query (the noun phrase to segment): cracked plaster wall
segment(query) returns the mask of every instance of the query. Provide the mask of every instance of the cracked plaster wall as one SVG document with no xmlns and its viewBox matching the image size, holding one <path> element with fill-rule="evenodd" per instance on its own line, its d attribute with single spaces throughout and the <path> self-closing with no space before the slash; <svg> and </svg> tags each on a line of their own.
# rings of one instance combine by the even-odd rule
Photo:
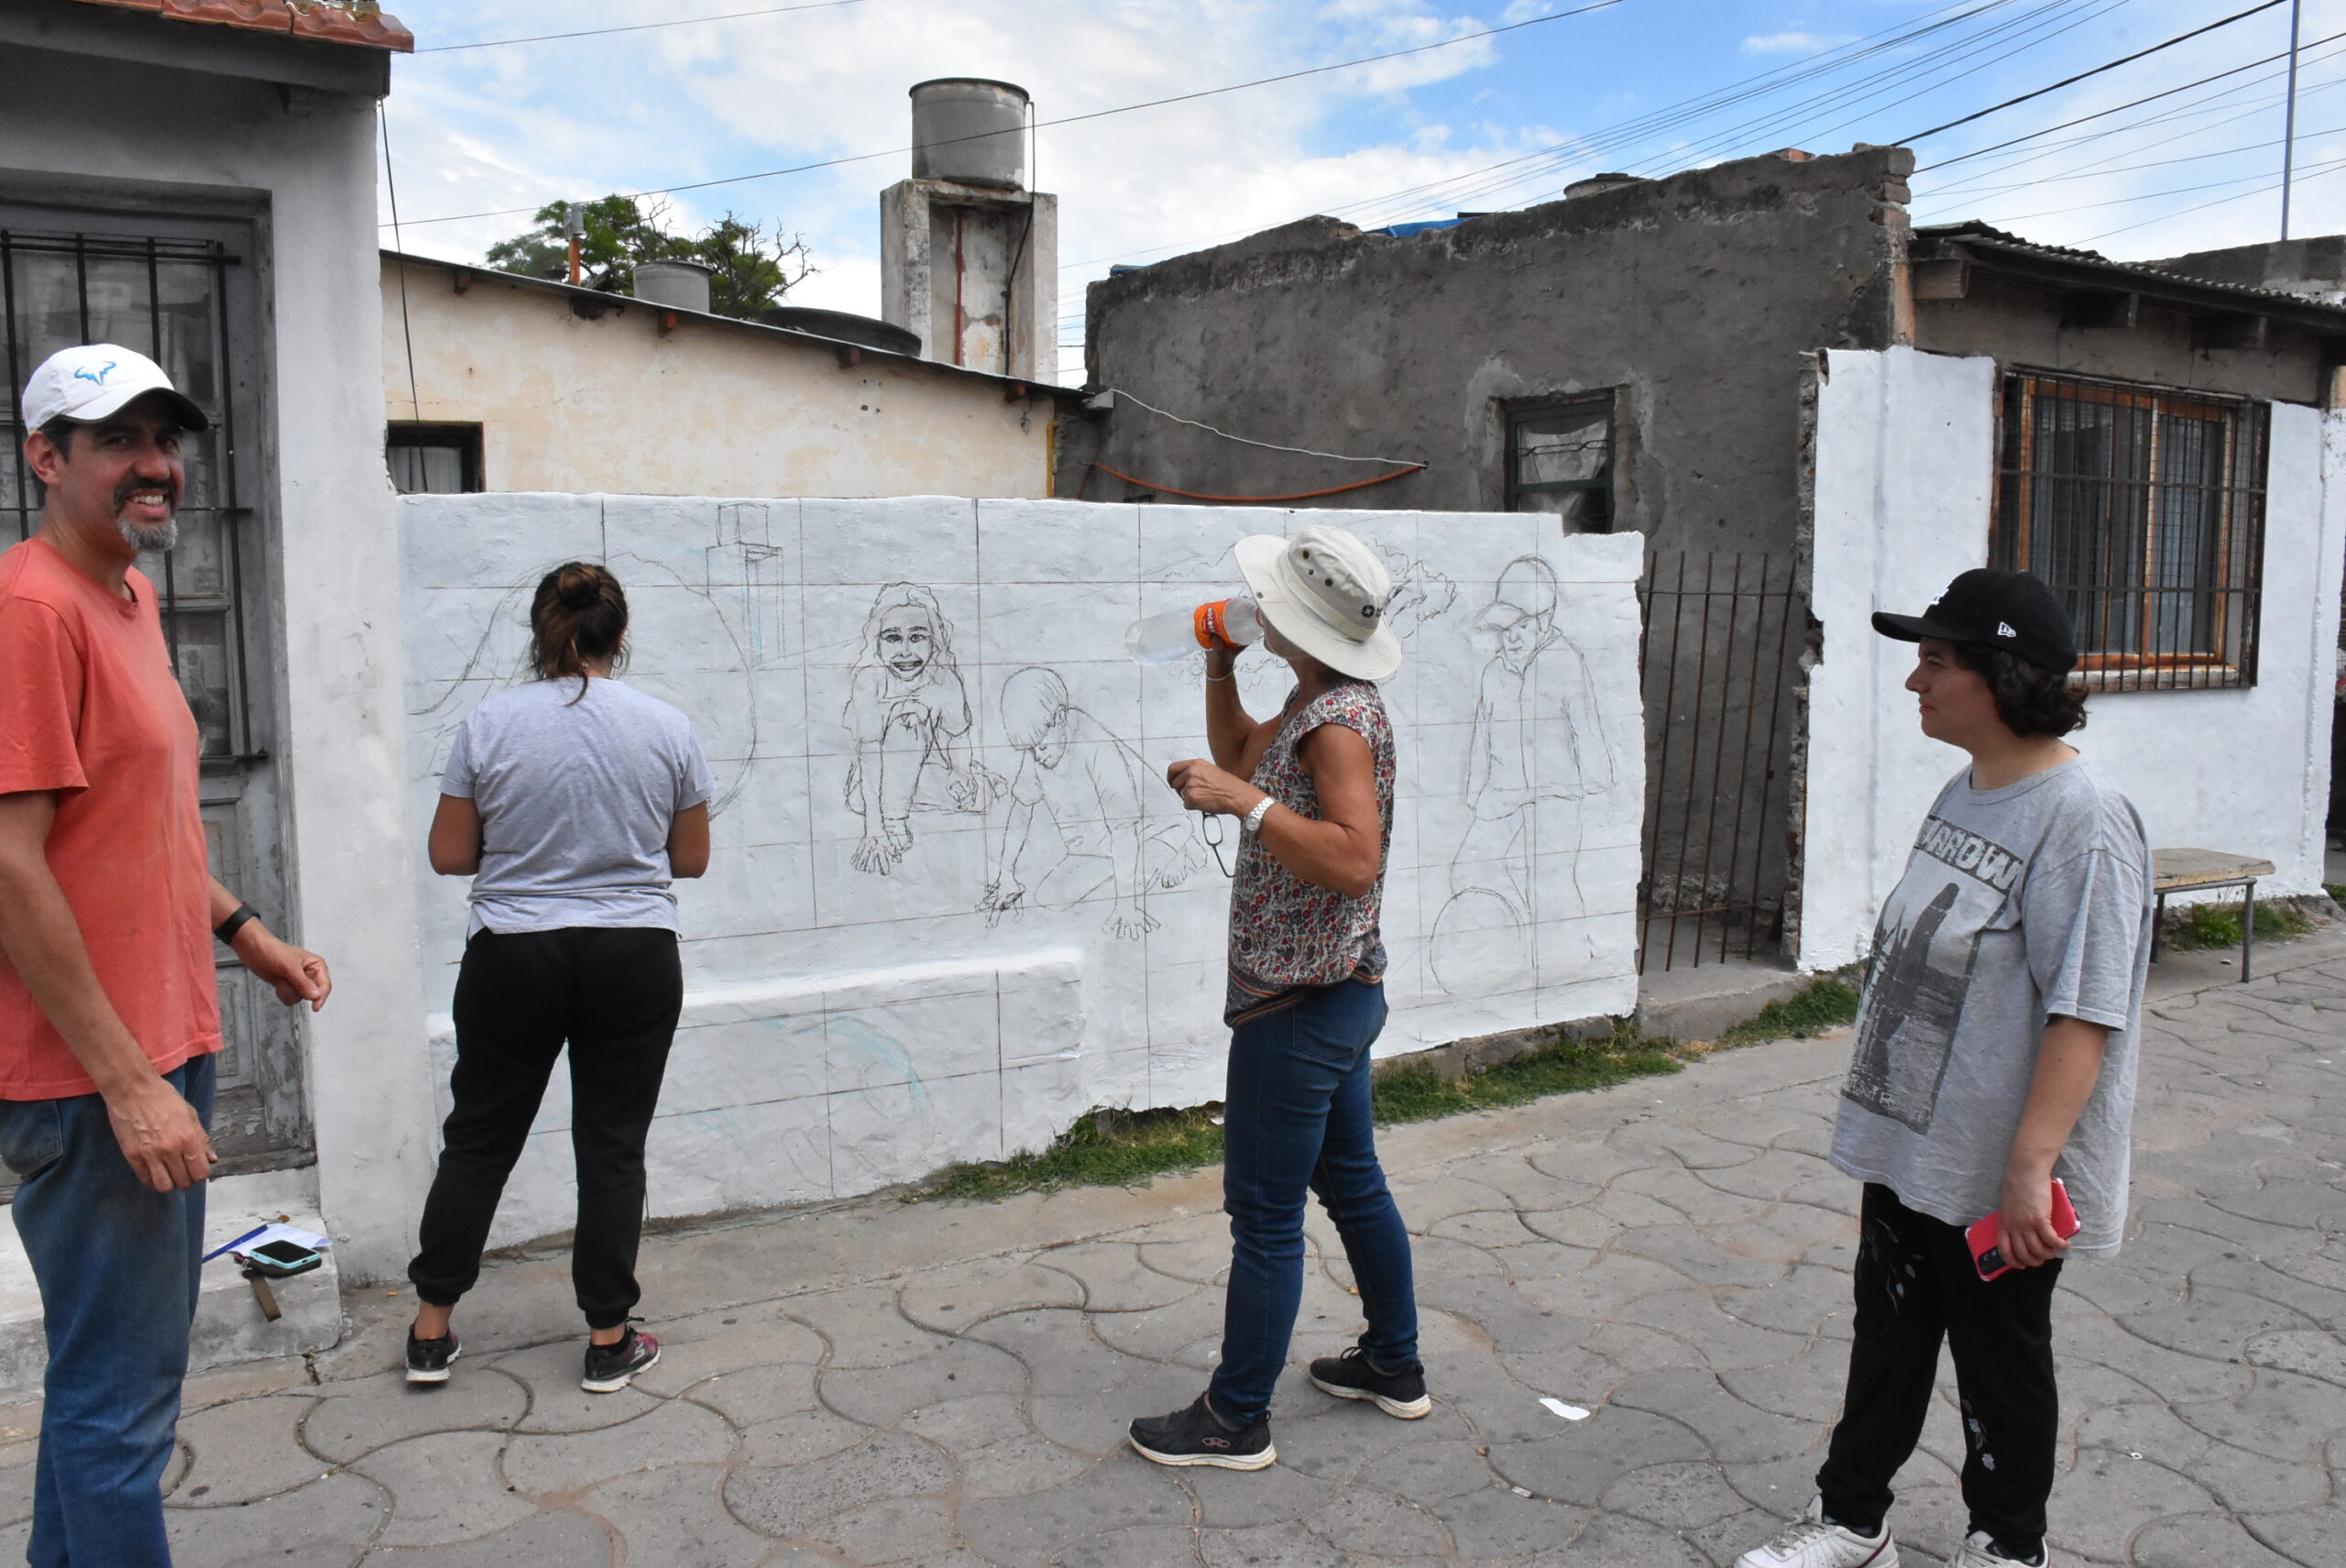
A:
<svg viewBox="0 0 2346 1568">
<path fill-rule="evenodd" d="M 1643 754 L 1637 669 L 1639 536 L 1562 538 L 1536 516 L 1398 512 L 1343 513 L 929 498 L 855 501 L 481 495 L 401 499 L 411 812 L 426 820 L 453 729 L 483 696 L 521 677 L 529 592 L 543 570 L 570 557 L 606 559 L 628 587 L 633 617 L 629 681 L 691 714 L 718 776 L 711 874 L 680 885 L 687 1003 L 649 1151 L 653 1213 L 684 1215 L 846 1196 L 1042 1145 L 1091 1105 L 1188 1105 L 1219 1098 L 1227 1034 L 1221 1023 L 1228 886 L 1200 827 L 1161 781 L 1168 762 L 1204 752 L 1198 660 L 1144 667 L 1122 650 L 1132 620 L 1233 592 L 1228 548 L 1240 535 L 1341 521 L 1381 547 L 1404 583 L 1394 614 L 1410 657 L 1385 691 L 1398 733 L 1398 810 L 1384 911 L 1393 1013 L 1378 1053 L 1630 1010 Z M 926 587 L 949 630 L 938 635 L 971 717 L 920 777 L 899 852 L 860 815 L 848 774 L 860 751 L 848 700 L 889 583 Z M 508 1243 L 564 1229 L 572 1211 L 565 1093 L 557 1080 L 509 1192 L 496 1238 Z M 430 875 L 415 850 L 434 1071 L 444 1084 L 454 1044 L 445 1016 L 466 927 L 465 883 Z M 1512 565 L 1508 593 L 1551 574 L 1556 636 L 1514 676 L 1484 619 Z M 1017 693 L 1049 688 L 1045 669 L 1078 713 L 1047 773 L 1017 735 Z M 1479 745 L 1524 758 L 1525 795 L 1469 797 L 1467 755 Z M 1047 798 L 1012 866 L 1022 897 L 999 907 L 1010 806 L 1038 782 Z M 1285 668 L 1257 652 L 1241 663 L 1249 709 L 1276 711 Z M 1138 807 L 1122 839 L 1083 816 L 1129 778 Z M 1146 861 L 1127 897 L 1095 850 L 1135 845 Z"/>
<path fill-rule="evenodd" d="M 1996 362 L 1899 349 L 1829 352 L 1817 396 L 1813 611 L 1823 629 L 1822 656 L 1810 676 L 1800 963 L 1810 970 L 1837 967 L 1868 952 L 1877 910 L 1901 873 L 1917 825 L 1962 756 L 1920 734 L 1905 680 L 1913 649 L 1874 634 L 1868 619 L 1873 609 L 1918 610 L 1961 571 L 1986 565 L 1995 457 Z M 2277 869 L 2260 892 L 2303 894 L 2321 891 L 2341 554 L 2346 553 L 2346 422 L 2307 407 L 2273 403 L 2258 684 L 2243 689 L 2094 693 L 2076 745 L 2136 804 L 2154 848 L 2198 847 L 2269 858 Z"/>
</svg>

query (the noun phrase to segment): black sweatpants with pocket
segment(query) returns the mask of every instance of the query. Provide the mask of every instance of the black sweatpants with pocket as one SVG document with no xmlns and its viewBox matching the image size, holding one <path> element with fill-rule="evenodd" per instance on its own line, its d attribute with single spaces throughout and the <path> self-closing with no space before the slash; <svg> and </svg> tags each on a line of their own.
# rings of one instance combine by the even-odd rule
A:
<svg viewBox="0 0 2346 1568">
<path fill-rule="evenodd" d="M 2004 1550 L 2029 1558 L 2041 1548 L 2055 1465 L 2058 1412 L 2050 1316 L 2060 1260 L 1980 1280 L 1962 1229 L 1907 1208 L 1887 1186 L 1869 1182 L 1862 1197 L 1860 1245 L 1856 1265 L 1854 1333 L 1844 1408 L 1816 1482 L 1827 1517 L 1863 1534 L 1875 1534 L 1892 1502 L 1891 1479 L 1916 1447 L 1934 1393 L 1942 1341 L 1953 1351 L 1967 1453 L 1960 1478 L 1971 1530 L 1985 1530 Z"/>
<path fill-rule="evenodd" d="M 657 927 L 570 927 L 505 935 L 483 929 L 467 941 L 454 1000 L 457 1056 L 440 1162 L 422 1216 L 419 1249 L 408 1274 L 424 1303 L 452 1307 L 474 1286 L 499 1200 L 529 1133 L 557 1057 L 568 1043 L 577 1201 L 572 1266 L 577 1303 L 592 1329 L 622 1325 L 641 1294 L 634 1276 L 646 1191 L 644 1150 L 682 1003 L 682 973 L 675 932 Z"/>
</svg>

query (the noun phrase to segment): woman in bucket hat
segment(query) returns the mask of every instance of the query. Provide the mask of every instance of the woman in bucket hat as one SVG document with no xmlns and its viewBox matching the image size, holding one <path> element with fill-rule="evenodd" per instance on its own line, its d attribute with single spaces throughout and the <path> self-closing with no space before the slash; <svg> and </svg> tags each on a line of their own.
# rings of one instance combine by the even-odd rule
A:
<svg viewBox="0 0 2346 1568">
<path fill-rule="evenodd" d="M 1239 817 L 1243 839 L 1233 894 L 1225 1021 L 1233 1027 L 1225 1103 L 1225 1203 L 1234 1239 L 1220 1363 L 1206 1392 L 1183 1410 L 1131 1423 L 1131 1445 L 1156 1463 L 1255 1470 L 1275 1462 L 1266 1410 L 1287 1353 L 1302 1288 L 1306 1192 L 1316 1192 L 1340 1233 L 1368 1325 L 1354 1350 L 1311 1363 L 1312 1382 L 1337 1398 L 1371 1400 L 1391 1416 L 1416 1420 L 1431 1409 L 1419 1361 L 1409 1239 L 1374 1150 L 1368 1053 L 1387 1017 L 1378 914 L 1392 820 L 1395 761 L 1392 729 L 1376 685 L 1398 669 L 1402 649 L 1385 619 L 1392 584 L 1376 552 L 1343 529 L 1313 525 L 1292 540 L 1250 536 L 1234 552 L 1266 628 L 1265 649 L 1290 663 L 1296 683 L 1279 714 L 1259 721 L 1245 713 L 1235 689 L 1233 649 L 1211 650 L 1206 663 L 1206 720 L 1212 759 L 1174 762 L 1168 778 L 1189 809 Z"/>
</svg>

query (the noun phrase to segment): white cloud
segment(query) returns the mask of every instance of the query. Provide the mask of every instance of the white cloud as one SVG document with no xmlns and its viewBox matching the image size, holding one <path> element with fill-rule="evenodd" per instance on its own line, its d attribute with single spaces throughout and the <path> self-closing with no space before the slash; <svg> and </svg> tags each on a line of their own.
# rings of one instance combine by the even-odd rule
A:
<svg viewBox="0 0 2346 1568">
<path fill-rule="evenodd" d="M 1855 40 L 1855 36 L 1843 34 L 1827 35 L 1803 31 L 1786 31 L 1772 34 L 1748 36 L 1739 44 L 1743 53 L 1754 55 L 1792 54 L 1812 54 L 1840 47 Z"/>
</svg>

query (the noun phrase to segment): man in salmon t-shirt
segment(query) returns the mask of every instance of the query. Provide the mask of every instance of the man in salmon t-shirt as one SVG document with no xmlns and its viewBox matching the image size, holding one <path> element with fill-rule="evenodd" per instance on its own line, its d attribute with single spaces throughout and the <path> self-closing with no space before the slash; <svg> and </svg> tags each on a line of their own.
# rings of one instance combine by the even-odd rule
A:
<svg viewBox="0 0 2346 1568">
<path fill-rule="evenodd" d="M 152 360 L 117 345 L 63 349 L 36 370 L 23 395 L 25 466 L 45 487 L 39 532 L 0 555 L 0 1157 L 19 1182 L 12 1213 L 40 1288 L 49 1355 L 28 1559 L 38 1568 L 168 1568 L 159 1481 L 172 1451 L 203 1246 L 204 1182 L 215 1159 L 207 1133 L 221 1035 L 212 944 L 215 936 L 287 1003 L 322 1006 L 332 986 L 323 959 L 279 939 L 209 873 L 198 802 L 200 737 L 167 652 L 153 584 L 131 565 L 138 554 L 170 549 L 183 482 L 180 438 L 208 422 Z"/>
</svg>

